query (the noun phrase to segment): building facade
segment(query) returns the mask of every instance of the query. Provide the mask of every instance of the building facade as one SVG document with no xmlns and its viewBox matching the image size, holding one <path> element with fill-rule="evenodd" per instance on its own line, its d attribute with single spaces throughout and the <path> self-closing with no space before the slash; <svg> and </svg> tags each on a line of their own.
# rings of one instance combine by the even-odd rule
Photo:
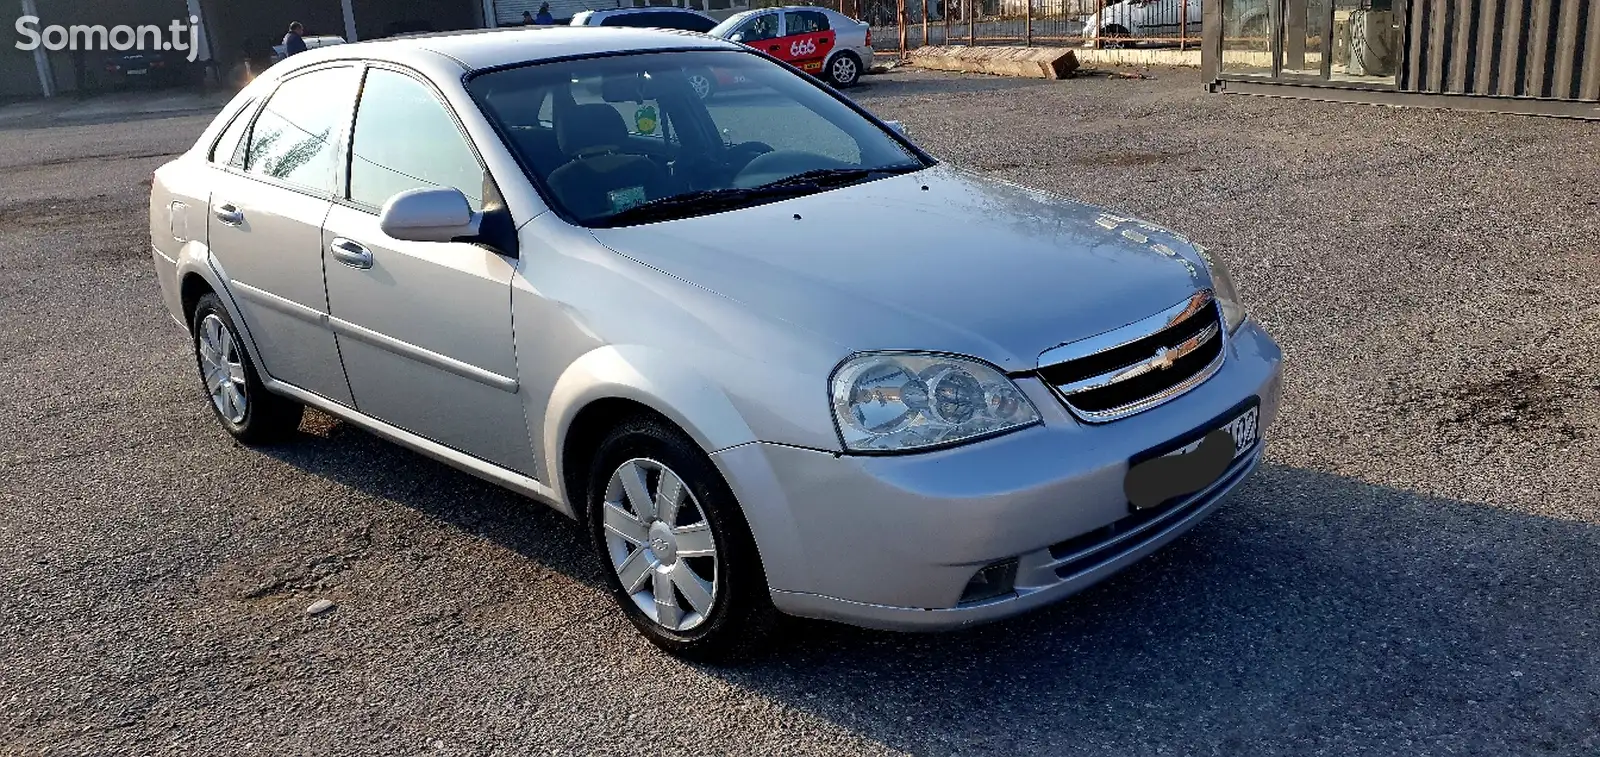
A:
<svg viewBox="0 0 1600 757">
<path fill-rule="evenodd" d="M 291 21 L 302 22 L 308 35 L 334 35 L 353 41 L 421 31 L 441 31 L 521 24 L 524 11 L 536 13 L 542 0 L 231 0 L 0 0 L 22 16 L 36 16 L 40 25 L 166 26 L 174 21 L 199 17 L 202 40 L 200 59 L 224 76 L 249 59 L 258 71 L 270 59 L 272 46 L 280 43 Z M 48 96 L 106 84 L 105 63 L 112 53 L 101 51 L 24 51 L 9 43 L 0 48 L 0 100 Z M 691 7 L 721 18 L 751 6 L 751 0 L 548 0 L 553 15 L 560 23 L 583 10 L 645 5 Z"/>
<path fill-rule="evenodd" d="M 1377 103 L 1410 104 L 1600 119 L 1600 0 L 1205 0 L 1205 36 L 1201 63 L 1214 90 Z"/>
</svg>

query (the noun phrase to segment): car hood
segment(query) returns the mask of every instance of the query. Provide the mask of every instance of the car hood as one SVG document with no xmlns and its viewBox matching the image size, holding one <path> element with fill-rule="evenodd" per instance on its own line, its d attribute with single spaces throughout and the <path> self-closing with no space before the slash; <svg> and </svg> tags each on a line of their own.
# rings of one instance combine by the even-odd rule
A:
<svg viewBox="0 0 1600 757">
<path fill-rule="evenodd" d="M 1191 244 L 1170 231 L 1105 210 L 942 165 L 913 173 L 741 210 L 639 226 L 593 230 L 600 243 L 636 261 L 834 341 L 848 350 L 928 350 L 976 356 L 1009 371 L 1034 368 L 1042 351 L 1139 320 L 1183 300 L 1209 284 L 1209 274 Z"/>
</svg>

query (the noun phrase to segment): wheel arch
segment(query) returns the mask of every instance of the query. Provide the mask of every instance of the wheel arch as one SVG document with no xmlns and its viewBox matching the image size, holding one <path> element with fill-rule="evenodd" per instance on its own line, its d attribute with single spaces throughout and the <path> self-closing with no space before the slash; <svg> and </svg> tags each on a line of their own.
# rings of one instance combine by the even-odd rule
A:
<svg viewBox="0 0 1600 757">
<path fill-rule="evenodd" d="M 724 391 L 708 377 L 655 348 L 611 345 L 593 350 L 574 361 L 556 381 L 543 415 L 544 421 L 540 434 L 546 462 L 546 477 L 559 500 L 581 519 L 583 494 L 575 486 L 587 472 L 587 456 L 613 422 L 632 413 L 651 413 L 684 432 L 708 457 L 722 449 L 756 441 L 755 435 Z"/>
<path fill-rule="evenodd" d="M 226 275 L 219 269 L 220 265 L 208 251 L 184 254 L 178 262 L 177 273 L 185 330 L 193 336 L 193 315 L 199 299 L 208 293 L 214 294 L 228 313 L 241 337 L 250 358 L 264 379 L 270 377 L 270 371 L 262 360 L 252 335 L 250 327 L 231 292 L 225 285 Z"/>
<path fill-rule="evenodd" d="M 544 417 L 543 438 L 546 478 L 561 509 L 582 522 L 586 520 L 582 489 L 598 444 L 620 419 L 638 414 L 651 415 L 682 431 L 706 455 L 731 492 L 751 532 L 769 586 L 809 586 L 799 533 L 790 502 L 768 484 L 776 481 L 760 451 L 759 439 L 727 393 L 713 380 L 661 350 L 643 347 L 608 346 L 596 349 L 577 360 L 558 379 Z M 762 482 L 762 486 L 747 490 L 749 481 Z"/>
</svg>

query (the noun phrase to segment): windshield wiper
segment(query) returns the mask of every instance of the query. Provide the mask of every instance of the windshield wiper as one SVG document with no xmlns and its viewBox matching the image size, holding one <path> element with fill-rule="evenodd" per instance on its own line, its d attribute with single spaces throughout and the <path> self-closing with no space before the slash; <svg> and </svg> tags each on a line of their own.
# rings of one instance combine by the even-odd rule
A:
<svg viewBox="0 0 1600 757">
<path fill-rule="evenodd" d="M 727 188 L 695 191 L 656 199 L 623 210 L 598 220 L 605 226 L 613 226 L 679 218 L 687 215 L 708 213 L 748 206 L 764 200 L 793 196 L 805 193 L 807 187 L 767 185 L 753 188 Z"/>
<path fill-rule="evenodd" d="M 896 166 L 883 168 L 825 168 L 806 171 L 758 186 L 761 188 L 812 186 L 819 187 L 830 186 L 838 186 L 867 180 L 879 175 L 895 175 L 920 170 L 923 166 Z"/>
</svg>

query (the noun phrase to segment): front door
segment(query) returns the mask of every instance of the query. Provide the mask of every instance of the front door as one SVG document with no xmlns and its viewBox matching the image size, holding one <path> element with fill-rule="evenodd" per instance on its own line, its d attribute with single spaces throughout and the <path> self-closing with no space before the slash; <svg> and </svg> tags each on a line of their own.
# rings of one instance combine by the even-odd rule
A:
<svg viewBox="0 0 1600 757">
<path fill-rule="evenodd" d="M 730 35 L 730 39 L 785 60 L 785 47 L 779 39 L 782 35 L 782 14 L 779 10 L 755 14 L 747 19 Z"/>
<path fill-rule="evenodd" d="M 790 10 L 784 12 L 784 24 L 780 57 L 798 68 L 814 75 L 821 75 L 825 61 L 836 44 L 836 32 L 830 29 L 827 15 L 820 11 L 812 10 Z"/>
<path fill-rule="evenodd" d="M 516 273 L 516 261 L 477 244 L 414 242 L 392 239 L 379 228 L 378 211 L 388 199 L 403 191 L 426 186 L 455 187 L 467 195 L 475 211 L 481 210 L 485 171 L 447 107 L 427 84 L 401 71 L 376 67 L 368 69 L 355 119 L 345 200 L 332 206 L 322 233 L 330 313 L 357 409 L 366 414 L 475 457 L 530 475 L 534 473 L 530 440 L 517 379 L 511 315 L 511 282 Z"/>
<path fill-rule="evenodd" d="M 353 65 L 314 70 L 285 80 L 272 94 L 251 127 L 235 166 L 216 166 L 208 217 L 208 245 L 222 268 L 263 364 L 261 368 L 270 376 L 347 405 L 351 400 L 334 337 L 326 322 L 327 303 L 323 280 L 321 227 L 332 204 L 338 147 L 359 73 Z"/>
</svg>

